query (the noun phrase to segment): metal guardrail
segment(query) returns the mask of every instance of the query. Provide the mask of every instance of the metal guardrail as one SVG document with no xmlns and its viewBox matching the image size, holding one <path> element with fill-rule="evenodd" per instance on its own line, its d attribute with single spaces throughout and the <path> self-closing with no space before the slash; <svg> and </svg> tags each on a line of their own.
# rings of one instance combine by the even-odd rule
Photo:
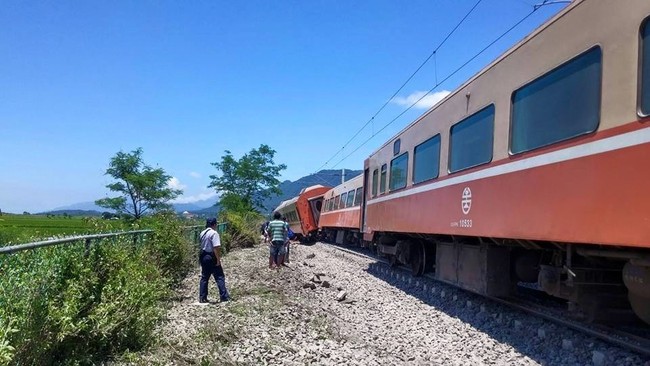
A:
<svg viewBox="0 0 650 366">
<path fill-rule="evenodd" d="M 85 241 L 86 249 L 89 249 L 91 240 L 130 235 L 133 235 L 134 244 L 136 243 L 138 235 L 153 233 L 153 230 L 148 229 L 114 233 L 99 234 L 75 236 L 71 237 L 34 242 L 4 247 L 0 247 L 0 254 L 10 254 L 22 251 L 35 249 L 43 247 L 52 246 L 71 243 L 81 241 Z M 197 242 L 200 229 L 204 227 L 200 225 L 183 227 L 183 229 L 189 229 L 194 232 L 194 241 Z M 217 232 L 222 235 L 227 226 L 227 223 L 219 223 L 217 226 Z"/>
<path fill-rule="evenodd" d="M 223 234 L 225 231 L 227 227 L 227 223 L 225 222 L 223 223 L 218 223 L 216 229 L 216 230 L 219 234 Z M 198 231 L 202 231 L 205 227 L 201 225 L 195 225 L 191 226 L 184 226 L 183 229 L 194 229 L 192 230 L 200 229 L 202 229 Z"/>
<path fill-rule="evenodd" d="M 90 244 L 90 241 L 94 239 L 101 239 L 111 237 L 130 235 L 134 235 L 134 243 L 137 239 L 137 236 L 143 234 L 152 233 L 154 230 L 137 230 L 135 231 L 122 232 L 116 233 L 98 234 L 77 236 L 57 239 L 35 242 L 4 247 L 0 248 L 0 254 L 10 254 L 26 250 L 30 250 L 48 246 L 51 246 L 81 241 L 85 241 L 87 248 Z"/>
</svg>

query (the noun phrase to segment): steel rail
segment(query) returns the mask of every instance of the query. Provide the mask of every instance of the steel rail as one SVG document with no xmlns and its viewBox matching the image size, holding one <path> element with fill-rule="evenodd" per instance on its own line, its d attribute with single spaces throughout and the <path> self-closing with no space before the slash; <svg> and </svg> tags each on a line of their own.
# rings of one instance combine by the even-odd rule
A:
<svg viewBox="0 0 650 366">
<path fill-rule="evenodd" d="M 650 356 L 650 339 L 645 338 L 609 327 L 601 325 L 585 325 L 575 321 L 560 318 L 554 315 L 546 313 L 520 303 L 517 303 L 511 300 L 484 295 L 454 286 L 455 288 L 462 290 L 519 310 L 525 312 L 566 327 L 605 341 L 612 344 L 625 348 L 646 356 Z M 388 261 L 378 257 L 371 256 L 351 250 L 339 247 L 333 244 L 320 242 L 336 250 L 368 259 L 380 262 L 384 264 L 389 265 Z M 436 279 L 432 274 L 425 274 L 423 277 L 446 285 L 453 286 L 446 282 Z M 408 271 L 407 267 L 400 266 L 400 268 Z M 620 338 L 627 338 L 627 341 Z"/>
<path fill-rule="evenodd" d="M 34 242 L 4 247 L 0 248 L 0 254 L 10 254 L 26 250 L 30 250 L 44 247 L 70 243 L 80 241 L 88 241 L 90 240 L 129 235 L 134 235 L 152 233 L 154 230 L 137 230 L 133 231 L 101 234 L 85 235 L 50 240 Z"/>
</svg>

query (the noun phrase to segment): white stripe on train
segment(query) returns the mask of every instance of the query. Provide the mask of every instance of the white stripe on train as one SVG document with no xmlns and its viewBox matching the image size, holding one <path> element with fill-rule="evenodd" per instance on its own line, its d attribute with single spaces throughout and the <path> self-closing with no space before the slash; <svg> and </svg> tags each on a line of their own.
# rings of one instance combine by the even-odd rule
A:
<svg viewBox="0 0 650 366">
<path fill-rule="evenodd" d="M 650 142 L 650 127 L 646 127 L 642 129 L 603 139 L 544 154 L 510 163 L 488 168 L 468 174 L 448 179 L 438 182 L 431 183 L 414 188 L 373 199 L 366 203 L 370 205 L 390 200 L 438 189 L 449 186 L 486 178 L 502 175 L 575 159 L 620 149 L 644 144 Z"/>
</svg>

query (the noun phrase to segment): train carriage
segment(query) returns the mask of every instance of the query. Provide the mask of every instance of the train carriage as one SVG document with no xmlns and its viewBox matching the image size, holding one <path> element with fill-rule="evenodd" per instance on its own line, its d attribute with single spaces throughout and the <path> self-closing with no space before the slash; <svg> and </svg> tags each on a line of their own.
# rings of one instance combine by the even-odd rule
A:
<svg viewBox="0 0 650 366">
<path fill-rule="evenodd" d="M 364 163 L 365 201 L 362 212 L 362 235 L 393 261 L 410 265 L 415 275 L 434 270 L 436 278 L 485 295 L 507 296 L 516 282 L 536 282 L 547 293 L 567 300 L 576 309 L 591 317 L 606 316 L 610 311 L 631 305 L 637 315 L 650 324 L 650 168 L 650 0 L 607 1 L 577 0 L 494 61 L 378 149 Z"/>
<path fill-rule="evenodd" d="M 335 187 L 326 193 L 324 197 L 324 206 L 320 216 L 319 226 L 322 237 L 329 241 L 335 242 L 339 244 L 351 244 L 360 242 L 361 238 L 360 231 L 360 209 L 363 196 L 363 175 L 359 175 Z"/>
<path fill-rule="evenodd" d="M 332 188 L 319 185 L 314 185 L 301 190 L 299 195 L 289 200 L 283 201 L 273 212 L 280 212 L 282 216 L 286 217 L 292 231 L 297 235 L 300 240 L 305 240 L 310 241 L 315 239 L 318 232 L 318 225 L 323 202 L 323 195 Z"/>
</svg>

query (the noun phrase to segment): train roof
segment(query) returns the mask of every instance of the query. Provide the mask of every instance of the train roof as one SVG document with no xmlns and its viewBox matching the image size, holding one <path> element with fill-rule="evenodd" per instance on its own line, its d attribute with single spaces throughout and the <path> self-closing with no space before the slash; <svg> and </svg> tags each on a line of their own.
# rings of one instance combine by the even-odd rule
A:
<svg viewBox="0 0 650 366">
<path fill-rule="evenodd" d="M 296 196 L 288 200 L 282 201 L 280 204 L 274 211 L 278 211 L 292 204 L 296 204 L 294 203 L 298 201 L 299 196 Z"/>
<path fill-rule="evenodd" d="M 572 2 L 554 16 L 542 24 L 482 69 L 456 88 L 452 92 L 394 135 L 371 153 L 370 156 L 374 155 L 382 149 L 387 146 L 406 131 L 426 116 L 434 111 L 442 105 L 449 99 L 453 97 L 475 80 L 487 72 L 536 36 L 572 10 L 586 1 L 587 0 L 572 0 Z"/>
<path fill-rule="evenodd" d="M 326 187 L 322 185 L 313 185 L 308 187 L 307 187 L 301 190 L 299 194 L 300 195 L 301 195 L 312 190 L 319 188 Z"/>
<path fill-rule="evenodd" d="M 363 173 L 362 173 L 350 179 L 332 188 L 337 190 L 345 186 L 354 186 L 358 185 L 359 181 L 361 181 L 363 178 Z"/>
</svg>

